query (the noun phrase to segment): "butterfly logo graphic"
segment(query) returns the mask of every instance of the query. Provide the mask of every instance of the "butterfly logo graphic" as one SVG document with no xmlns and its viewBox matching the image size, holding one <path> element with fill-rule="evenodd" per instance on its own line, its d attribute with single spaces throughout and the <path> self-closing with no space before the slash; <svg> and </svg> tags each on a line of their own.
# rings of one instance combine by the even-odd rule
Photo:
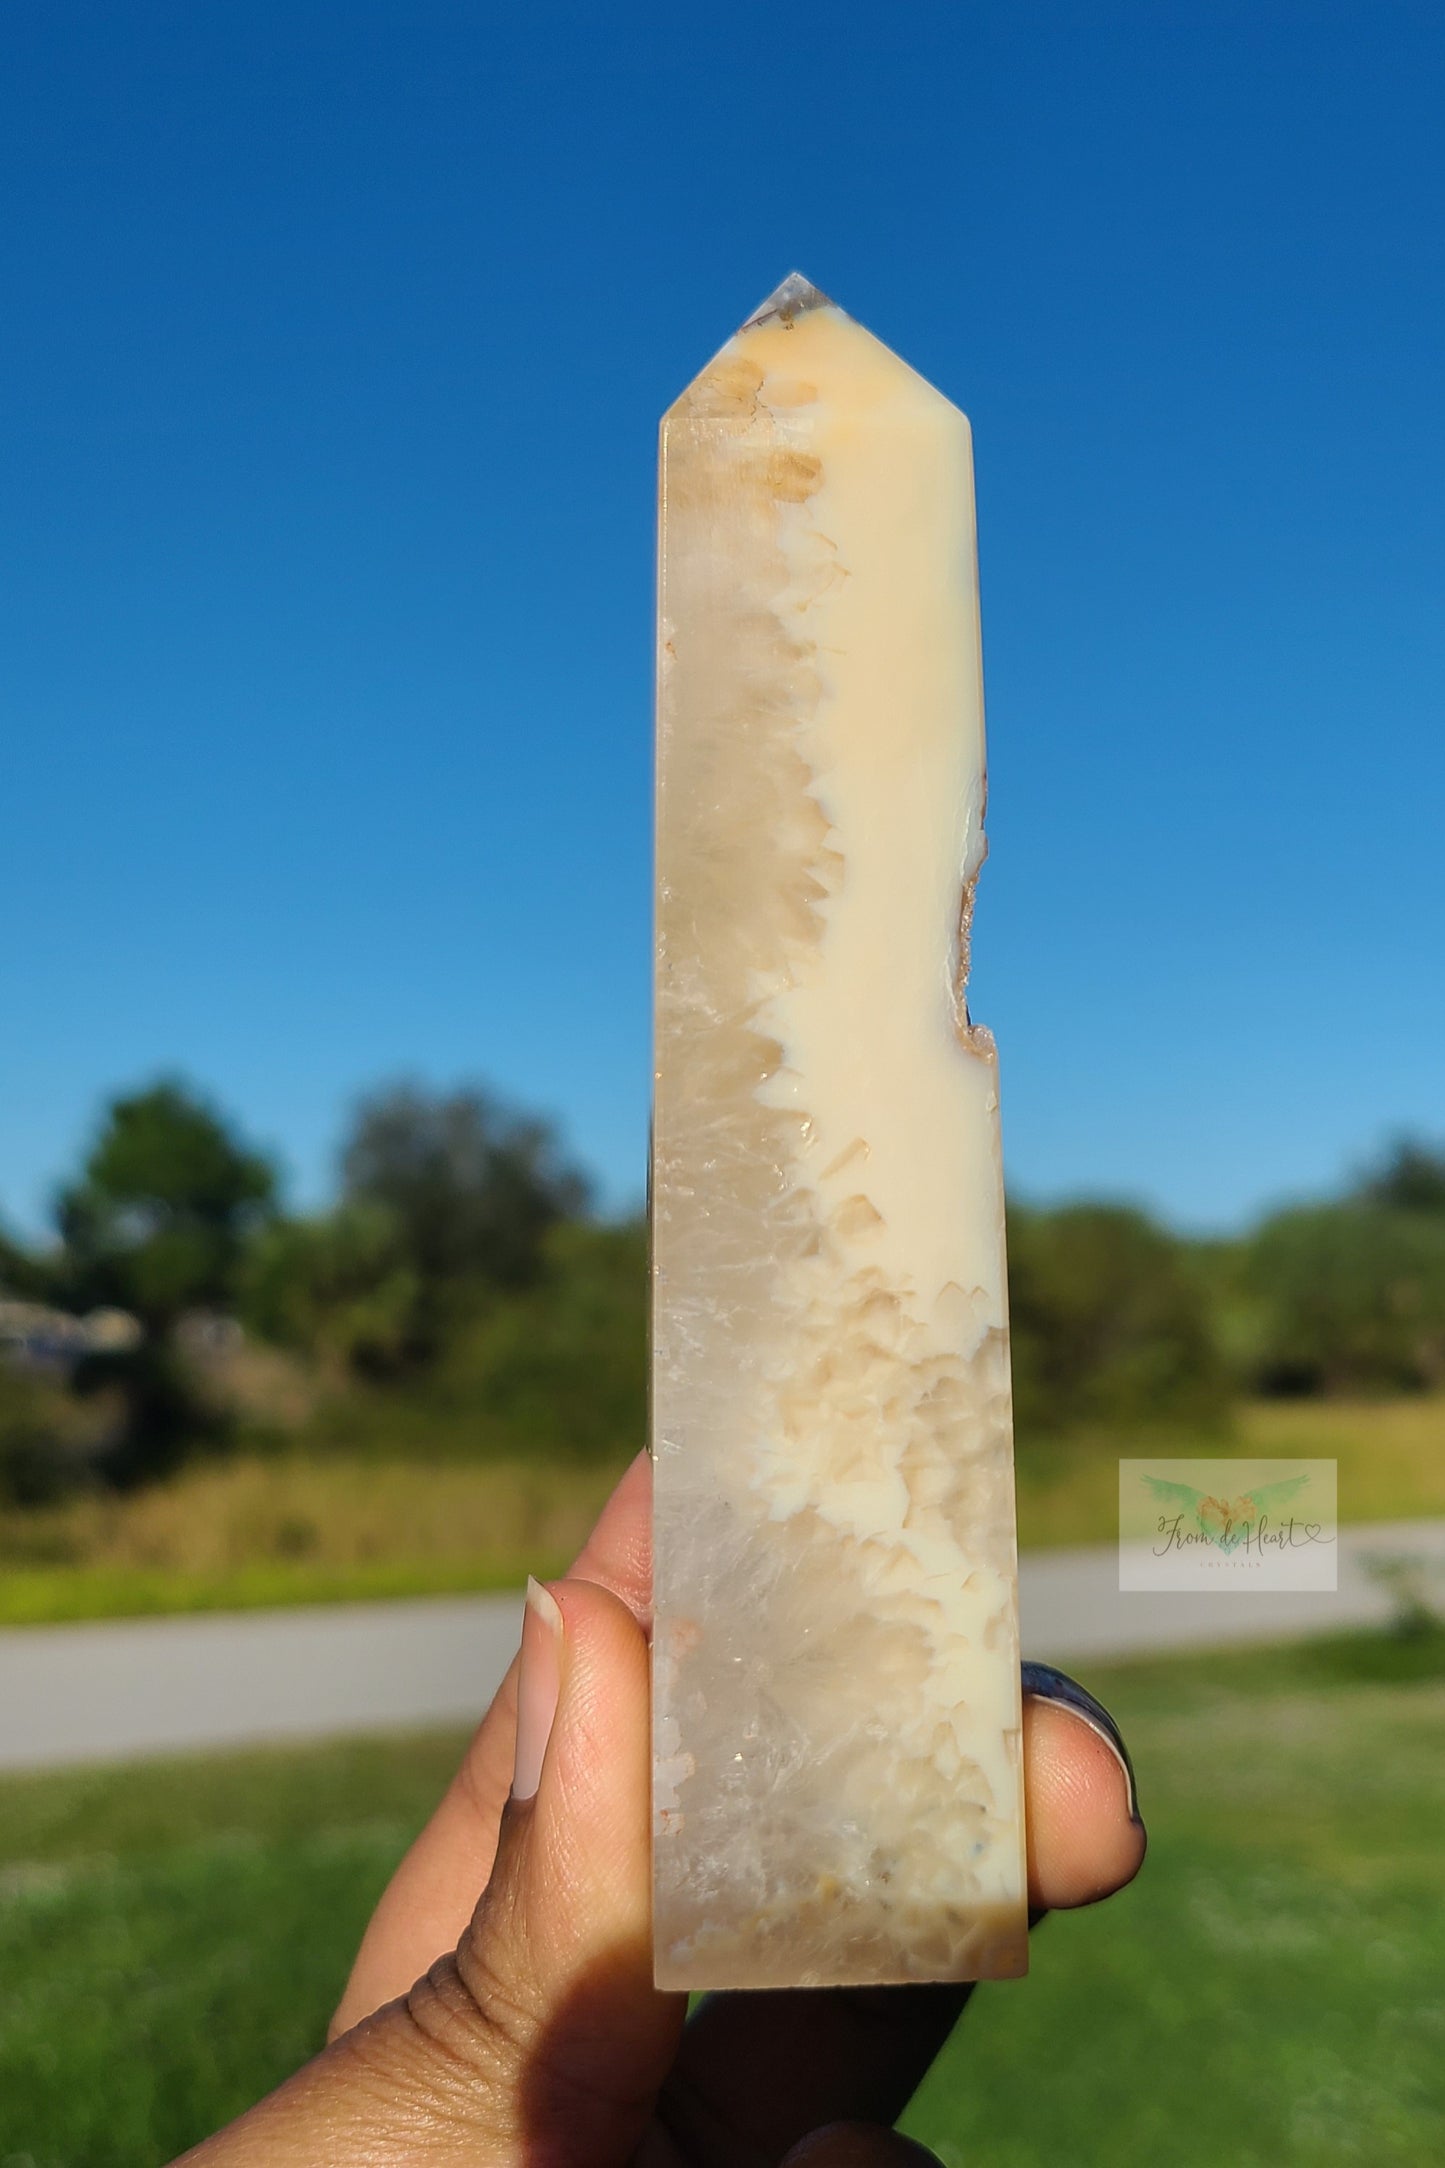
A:
<svg viewBox="0 0 1445 2168">
<path fill-rule="evenodd" d="M 1307 1472 L 1225 1499 L 1183 1483 L 1146 1475 L 1142 1479 L 1159 1498 L 1227 1556 L 1246 1541 L 1252 1529 L 1256 1528 L 1266 1513 L 1274 1511 L 1296 1495 L 1311 1480 Z"/>
</svg>

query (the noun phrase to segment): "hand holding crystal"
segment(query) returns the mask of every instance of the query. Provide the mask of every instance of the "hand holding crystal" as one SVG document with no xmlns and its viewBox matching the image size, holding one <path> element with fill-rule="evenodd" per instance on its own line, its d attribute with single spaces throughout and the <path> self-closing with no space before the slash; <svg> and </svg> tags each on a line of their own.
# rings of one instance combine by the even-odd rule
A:
<svg viewBox="0 0 1445 2168">
<path fill-rule="evenodd" d="M 352 2168 L 675 2168 L 889 2168 L 921 2154 L 890 2128 L 950 2031 L 971 1990 L 954 1986 L 713 1996 L 685 2023 L 686 1999 L 653 1988 L 650 1922 L 647 1616 L 650 1585 L 650 1481 L 645 1457 L 623 1479 L 568 1578 L 530 1596 L 522 1647 L 436 1813 L 400 1866 L 365 1935 L 326 2049 L 265 2101 L 184 2158 L 196 2168 L 289 2168 L 345 2161 Z M 1058 1673 L 1026 1670 L 1025 1751 L 1031 1903 L 1036 1913 L 1096 1902 L 1133 1879 L 1145 1852 L 1126 1760 L 1107 1716 Z"/>
</svg>

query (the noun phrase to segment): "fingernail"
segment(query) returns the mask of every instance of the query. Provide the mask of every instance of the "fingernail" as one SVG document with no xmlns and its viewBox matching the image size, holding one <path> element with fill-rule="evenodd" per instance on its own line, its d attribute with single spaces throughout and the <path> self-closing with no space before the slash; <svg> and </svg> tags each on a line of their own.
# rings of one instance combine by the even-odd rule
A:
<svg viewBox="0 0 1445 2168">
<path fill-rule="evenodd" d="M 1129 1819 L 1142 1827 L 1134 1769 L 1122 1735 L 1112 1715 L 1098 1700 L 1070 1676 L 1050 1665 L 1025 1660 L 1021 1666 L 1023 1694 L 1063 1709 L 1083 1722 L 1111 1749 L 1124 1775 Z"/>
<path fill-rule="evenodd" d="M 521 1803 L 532 1799 L 539 1788 L 544 1757 L 558 1706 L 564 1628 L 561 1611 L 552 1593 L 541 1583 L 529 1575 L 521 1643 L 512 1797 Z"/>
</svg>

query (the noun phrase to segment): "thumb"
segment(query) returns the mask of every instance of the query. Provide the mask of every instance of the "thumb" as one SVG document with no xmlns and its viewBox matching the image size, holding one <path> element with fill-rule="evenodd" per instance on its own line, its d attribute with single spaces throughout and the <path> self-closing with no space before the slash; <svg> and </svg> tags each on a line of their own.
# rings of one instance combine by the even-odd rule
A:
<svg viewBox="0 0 1445 2168">
<path fill-rule="evenodd" d="M 637 2143 L 676 2049 L 686 1999 L 653 1988 L 649 1852 L 648 1667 L 645 1637 L 631 1611 L 609 1591 L 572 1579 L 549 1588 L 530 1582 L 523 1632 L 513 1795 L 504 1813 L 494 1873 L 450 1965 L 412 1991 L 412 2014 L 425 2027 L 429 2011 L 440 2019 L 440 2038 L 455 2047 L 458 2024 L 473 2047 L 485 2045 L 496 2114 L 517 2157 L 586 2163 L 591 2168 L 626 2159 Z"/>
<path fill-rule="evenodd" d="M 526 2159 L 575 2159 L 595 2168 L 632 2154 L 676 2051 L 685 2000 L 652 1987 L 652 1899 L 648 1853 L 648 1644 L 627 1605 L 586 1580 L 564 1580 L 549 1589 L 532 1580 L 526 1593 L 518 1700 L 516 1769 L 492 1877 L 456 1954 L 455 1978 L 492 2039 L 506 2077 L 508 2136 Z"/>
<path fill-rule="evenodd" d="M 528 2159 L 557 2168 L 621 2168 L 639 2143 L 680 2036 L 686 1998 L 659 1994 L 652 1985 L 648 1833 L 648 1684 L 646 1639 L 630 1610 L 608 1591 L 569 1579 L 550 1588 L 529 1584 L 518 1686 L 516 1773 L 490 1880 L 460 1943 L 405 1995 L 357 2025 L 239 2122 L 186 2157 L 197 2168 L 352 2159 L 380 2168 L 494 2168 Z"/>
</svg>

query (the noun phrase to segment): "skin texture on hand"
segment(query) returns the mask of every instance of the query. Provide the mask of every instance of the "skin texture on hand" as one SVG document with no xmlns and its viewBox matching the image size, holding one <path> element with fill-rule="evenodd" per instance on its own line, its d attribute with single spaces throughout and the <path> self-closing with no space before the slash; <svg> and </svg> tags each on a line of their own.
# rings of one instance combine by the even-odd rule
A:
<svg viewBox="0 0 1445 2168">
<path fill-rule="evenodd" d="M 708 1998 L 684 2030 L 685 1999 L 657 1992 L 651 1982 L 647 1622 L 650 1482 L 645 1457 L 624 1478 L 570 1575 L 534 1604 L 528 1627 L 527 1710 L 519 1766 L 536 1796 L 509 1800 L 517 1738 L 518 1665 L 514 1663 L 437 1812 L 404 1860 L 368 1928 L 324 2053 L 246 2116 L 183 2158 L 195 2168 L 271 2167 L 442 2168 L 504 2163 L 517 2168 L 734 2168 L 792 2161 L 794 2168 L 902 2168 L 921 2151 L 888 2131 L 952 2027 L 970 1992 L 958 1987 L 740 1994 Z M 1030 1893 L 1035 1912 L 1093 1902 L 1133 1878 L 1146 1842 L 1119 1755 L 1099 1726 L 1053 1697 L 1046 1675 L 1024 1706 Z"/>
</svg>

